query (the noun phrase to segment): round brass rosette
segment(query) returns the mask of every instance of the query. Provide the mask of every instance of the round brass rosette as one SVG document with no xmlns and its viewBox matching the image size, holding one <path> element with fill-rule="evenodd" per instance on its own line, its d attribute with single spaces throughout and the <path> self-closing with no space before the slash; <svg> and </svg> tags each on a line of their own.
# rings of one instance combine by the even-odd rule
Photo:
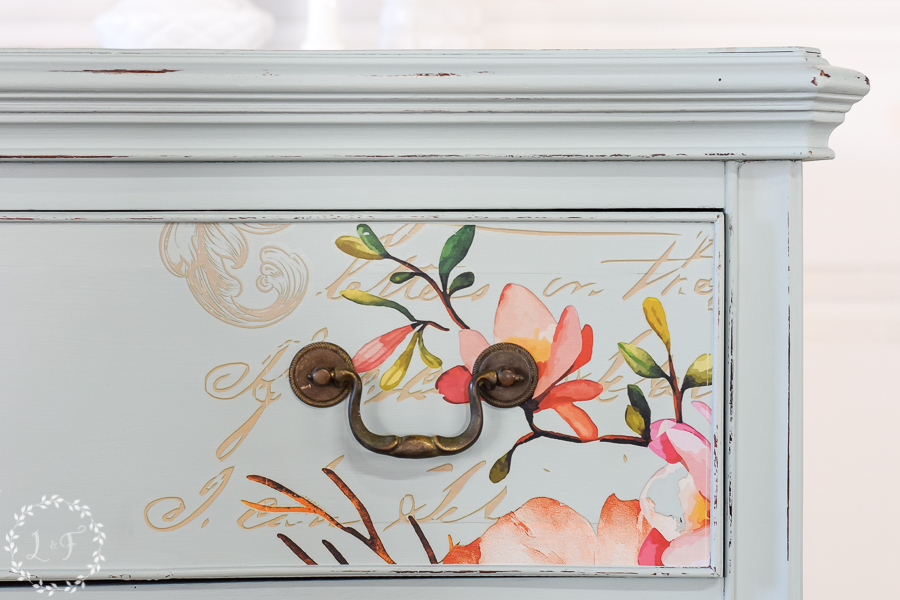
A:
<svg viewBox="0 0 900 600">
<path fill-rule="evenodd" d="M 499 343 L 486 348 L 476 360 L 473 366 L 473 373 L 497 372 L 497 377 L 484 381 L 480 388 L 480 394 L 485 402 L 499 408 L 509 408 L 519 406 L 532 397 L 538 383 L 538 372 L 536 363 L 530 353 L 522 347 L 511 343 Z"/>
<path fill-rule="evenodd" d="M 353 372 L 352 359 L 341 347 L 328 342 L 316 342 L 306 346 L 297 353 L 292 361 L 289 372 L 289 380 L 293 391 L 303 402 L 312 406 L 323 408 L 334 406 L 344 400 L 350 393 L 352 386 L 346 385 L 346 381 L 335 375 L 340 372 Z"/>
</svg>

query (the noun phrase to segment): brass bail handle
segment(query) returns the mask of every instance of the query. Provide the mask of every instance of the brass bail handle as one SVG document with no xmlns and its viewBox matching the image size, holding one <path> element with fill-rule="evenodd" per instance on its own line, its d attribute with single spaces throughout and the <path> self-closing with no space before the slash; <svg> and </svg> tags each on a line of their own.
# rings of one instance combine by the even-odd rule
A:
<svg viewBox="0 0 900 600">
<path fill-rule="evenodd" d="M 474 374 L 469 385 L 469 423 L 462 433 L 454 437 L 415 435 L 400 436 L 375 434 L 364 425 L 360 410 L 363 385 L 359 376 L 355 371 L 350 356 L 339 346 L 326 342 L 316 342 L 301 349 L 293 359 L 289 373 L 290 384 L 295 394 L 305 403 L 315 407 L 332 407 L 350 396 L 349 419 L 353 435 L 362 446 L 374 452 L 401 458 L 427 458 L 459 453 L 473 445 L 480 435 L 483 427 L 482 399 L 495 407 L 508 408 L 517 406 L 531 398 L 536 387 L 538 376 L 536 364 L 530 354 L 523 348 L 514 344 L 504 343 L 491 346 L 480 354 L 473 367 Z"/>
</svg>

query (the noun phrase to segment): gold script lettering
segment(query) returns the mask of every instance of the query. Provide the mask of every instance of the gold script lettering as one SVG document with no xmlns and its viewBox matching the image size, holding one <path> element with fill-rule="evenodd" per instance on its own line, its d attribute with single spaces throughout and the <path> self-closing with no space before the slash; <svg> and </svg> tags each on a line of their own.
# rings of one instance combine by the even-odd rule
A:
<svg viewBox="0 0 900 600">
<path fill-rule="evenodd" d="M 177 506 L 164 513 L 161 518 L 164 523 L 171 523 L 181 515 L 186 509 L 183 499 L 179 497 L 165 497 L 154 500 L 147 505 L 144 512 L 145 523 L 151 528 L 157 531 L 173 531 L 188 524 L 207 509 L 215 500 L 226 486 L 232 474 L 234 466 L 225 469 L 206 483 L 200 491 L 200 497 L 212 493 L 198 508 L 182 521 L 168 526 L 157 526 L 152 523 L 149 514 L 152 508 L 161 502 L 172 501 L 177 502 Z"/>
<path fill-rule="evenodd" d="M 573 288 L 569 291 L 569 295 L 573 295 L 579 291 L 597 284 L 593 282 L 582 284 L 577 281 L 571 281 L 557 286 L 555 290 L 551 292 L 551 288 L 559 282 L 562 278 L 554 278 L 546 287 L 543 292 L 544 297 L 551 297 L 570 287 Z M 597 291 L 591 291 L 590 295 L 593 296 L 603 291 L 601 290 Z"/>
<path fill-rule="evenodd" d="M 433 383 L 443 371 L 439 369 L 433 370 L 427 367 L 414 376 L 400 389 L 387 390 L 383 390 L 376 395 L 364 402 L 364 404 L 375 402 L 379 402 L 395 395 L 398 402 L 409 399 L 423 400 L 429 394 L 436 393 Z M 416 389 L 419 384 L 426 387 Z"/>
<path fill-rule="evenodd" d="M 256 424 L 267 407 L 280 398 L 281 394 L 274 393 L 271 387 L 273 380 L 282 374 L 278 373 L 271 379 L 266 378 L 289 347 L 286 343 L 272 356 L 265 361 L 263 369 L 246 387 L 239 388 L 250 372 L 249 364 L 243 363 L 230 363 L 216 367 L 209 372 L 205 379 L 205 387 L 208 394 L 216 399 L 231 400 L 249 391 L 260 405 L 250 417 L 220 444 L 215 453 L 219 460 L 223 460 L 236 450 Z"/>
<path fill-rule="evenodd" d="M 499 517 L 493 517 L 491 513 L 495 510 L 506 496 L 507 488 L 505 487 L 496 496 L 480 507 L 465 515 L 452 520 L 447 518 L 457 512 L 458 507 L 450 505 L 463 490 L 473 475 L 486 465 L 486 461 L 481 461 L 467 471 L 442 491 L 445 495 L 436 508 L 430 514 L 420 517 L 416 517 L 419 524 L 434 521 L 449 523 L 456 522 L 474 515 L 479 512 L 484 511 L 485 520 L 495 521 Z M 408 523 L 408 516 L 415 516 L 428 505 L 427 504 L 417 505 L 415 497 L 411 494 L 406 494 L 400 501 L 398 509 L 398 519 L 385 527 L 386 530 L 400 523 Z"/>
</svg>

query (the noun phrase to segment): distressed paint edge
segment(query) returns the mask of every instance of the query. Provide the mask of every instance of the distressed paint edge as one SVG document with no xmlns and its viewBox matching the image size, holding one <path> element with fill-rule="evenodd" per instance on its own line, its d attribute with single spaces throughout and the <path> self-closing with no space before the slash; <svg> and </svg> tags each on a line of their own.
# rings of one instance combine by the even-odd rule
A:
<svg viewBox="0 0 900 600">
<path fill-rule="evenodd" d="M 655 568 L 649 567 L 594 568 L 581 566 L 523 566 L 517 567 L 484 565 L 469 567 L 463 565 L 402 567 L 385 565 L 366 567 L 338 566 L 302 566 L 274 566 L 261 569 L 246 570 L 209 567 L 196 567 L 176 569 L 135 568 L 119 574 L 109 574 L 104 571 L 85 579 L 89 581 L 141 580 L 146 581 L 173 579 L 221 579 L 309 578 L 418 577 L 556 577 L 673 578 L 718 579 L 722 577 L 714 569 L 707 567 L 682 568 L 668 567 Z M 72 571 L 48 570 L 30 571 L 34 578 L 40 578 L 46 581 L 58 581 L 72 578 Z M 0 581 L 14 581 L 12 574 L 5 574 Z"/>
<path fill-rule="evenodd" d="M 361 221 L 382 222 L 419 220 L 429 222 L 460 222 L 465 221 L 510 223 L 509 213 L 500 211 L 465 211 L 466 215 L 446 211 L 422 212 L 400 211 L 379 211 L 375 212 L 357 211 L 338 212 L 318 211 L 229 211 L 181 211 L 151 212 L 146 211 L 124 212 L 104 211 L 90 212 L 34 211 L 0 211 L 0 223 L 54 223 L 77 222 L 91 223 L 174 222 L 200 223 L 217 222 L 258 222 L 277 223 L 356 222 Z M 526 223 L 629 222 L 663 223 L 667 222 L 688 223 L 694 222 L 717 223 L 722 213 L 708 210 L 696 211 L 680 211 L 664 210 L 650 212 L 606 211 L 550 212 L 517 216 L 511 223 L 516 224 Z"/>
</svg>

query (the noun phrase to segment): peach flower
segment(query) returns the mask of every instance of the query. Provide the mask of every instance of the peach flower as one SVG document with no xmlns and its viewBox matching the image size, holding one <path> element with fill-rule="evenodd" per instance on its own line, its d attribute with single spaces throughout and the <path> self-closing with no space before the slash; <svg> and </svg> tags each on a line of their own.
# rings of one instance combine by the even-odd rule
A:
<svg viewBox="0 0 900 600">
<path fill-rule="evenodd" d="M 546 307 L 531 291 L 520 285 L 508 284 L 502 291 L 495 316 L 493 336 L 495 343 L 507 342 L 522 346 L 532 355 L 538 367 L 538 380 L 534 398 L 538 403 L 535 412 L 550 409 L 555 410 L 584 442 L 598 438 L 597 427 L 584 410 L 574 405 L 575 402 L 586 401 L 597 397 L 604 389 L 599 383 L 587 380 L 561 381 L 587 363 L 592 356 L 593 332 L 589 325 L 581 327 L 577 311 L 571 306 L 565 307 L 558 322 Z M 475 330 L 465 329 L 460 332 L 460 353 L 464 364 L 448 370 L 436 381 L 436 387 L 447 402 L 460 404 L 468 402 L 468 389 L 474 363 L 480 353 L 490 345 L 483 335 Z"/>
<path fill-rule="evenodd" d="M 586 519 L 568 506 L 550 498 L 540 497 L 531 499 L 518 509 L 501 517 L 479 538 L 467 545 L 453 547 L 443 559 L 442 564 L 546 564 L 627 566 L 637 564 L 638 552 L 651 527 L 641 516 L 638 500 L 622 501 L 611 494 L 604 503 L 596 532 Z"/>
</svg>

